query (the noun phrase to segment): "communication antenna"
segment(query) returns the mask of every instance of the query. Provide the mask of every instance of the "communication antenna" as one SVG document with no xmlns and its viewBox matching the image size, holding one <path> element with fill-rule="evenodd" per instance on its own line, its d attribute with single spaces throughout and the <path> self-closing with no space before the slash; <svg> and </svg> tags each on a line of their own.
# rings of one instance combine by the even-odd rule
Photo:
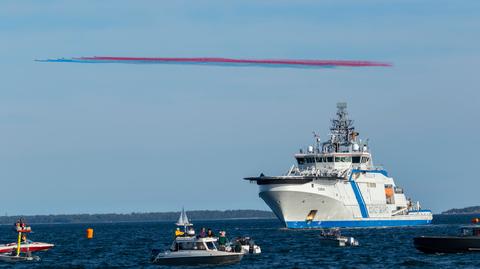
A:
<svg viewBox="0 0 480 269">
<path fill-rule="evenodd" d="M 337 105 L 337 109 L 340 111 L 338 112 L 342 111 L 343 112 L 347 107 L 347 103 L 345 102 L 338 102 Z"/>
<path fill-rule="evenodd" d="M 312 132 L 315 140 L 316 145 L 316 149 L 318 153 L 320 150 L 320 144 L 321 140 L 319 135 L 314 131 Z"/>
</svg>

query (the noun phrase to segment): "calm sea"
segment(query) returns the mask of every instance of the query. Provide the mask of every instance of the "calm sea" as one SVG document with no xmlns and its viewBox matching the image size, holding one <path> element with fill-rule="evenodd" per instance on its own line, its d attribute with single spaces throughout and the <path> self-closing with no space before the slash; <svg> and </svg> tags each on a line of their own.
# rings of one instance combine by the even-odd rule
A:
<svg viewBox="0 0 480 269">
<path fill-rule="evenodd" d="M 319 241 L 319 230 L 284 230 L 277 220 L 194 221 L 196 228 L 205 227 L 215 230 L 225 229 L 230 237 L 245 235 L 253 237 L 264 253 L 258 256 L 247 256 L 238 264 L 218 268 L 421 268 L 480 268 L 480 254 L 463 254 L 429 255 L 418 252 L 412 245 L 412 238 L 421 235 L 437 235 L 456 234 L 461 223 L 468 223 L 472 216 L 435 216 L 434 225 L 422 227 L 359 229 L 345 229 L 342 234 L 356 237 L 360 242 L 361 246 L 355 248 L 326 246 L 321 245 Z M 165 268 L 150 264 L 149 260 L 151 248 L 169 248 L 174 227 L 172 223 L 159 222 L 157 223 L 130 223 L 86 224 L 33 225 L 34 233 L 29 238 L 35 241 L 50 242 L 56 244 L 55 248 L 47 252 L 38 254 L 42 257 L 41 262 L 16 264 L 14 268 Z M 16 238 L 10 226 L 0 226 L 1 243 L 13 242 Z M 95 238 L 91 240 L 85 239 L 85 230 L 89 227 L 94 228 Z M 0 264 L 0 268 L 11 268 L 12 264 Z"/>
</svg>

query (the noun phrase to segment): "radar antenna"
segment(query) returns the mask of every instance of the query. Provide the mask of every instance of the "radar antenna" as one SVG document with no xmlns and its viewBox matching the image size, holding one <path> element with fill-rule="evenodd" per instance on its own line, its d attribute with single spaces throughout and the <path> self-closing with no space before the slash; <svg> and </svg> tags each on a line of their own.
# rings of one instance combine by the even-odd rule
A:
<svg viewBox="0 0 480 269">
<path fill-rule="evenodd" d="M 355 130 L 353 125 L 353 121 L 348 118 L 347 106 L 347 102 L 338 102 L 337 105 L 337 111 L 336 115 L 337 117 L 331 120 L 332 124 L 330 129 L 331 133 L 330 141 L 323 143 L 323 151 L 330 152 L 336 152 L 340 151 L 340 146 L 349 146 L 356 138 L 358 134 Z"/>
</svg>

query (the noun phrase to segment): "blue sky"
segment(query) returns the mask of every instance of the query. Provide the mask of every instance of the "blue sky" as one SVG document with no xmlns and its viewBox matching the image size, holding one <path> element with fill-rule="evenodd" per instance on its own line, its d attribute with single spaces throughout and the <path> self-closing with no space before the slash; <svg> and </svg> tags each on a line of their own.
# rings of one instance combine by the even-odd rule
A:
<svg viewBox="0 0 480 269">
<path fill-rule="evenodd" d="M 478 1 L 237 1 L 75 1 L 1 1 L 0 6 L 0 82 L 0 165 L 2 214 L 87 213 L 177 210 L 183 206 L 189 209 L 267 208 L 257 194 L 257 186 L 241 180 L 246 176 L 284 173 L 294 161 L 292 154 L 312 141 L 311 132 L 316 131 L 326 138 L 330 118 L 334 115 L 336 101 L 346 101 L 361 136 L 369 138 L 375 162 L 383 165 L 412 198 L 437 212 L 453 207 L 477 205 L 480 184 L 475 175 L 476 155 L 480 150 L 478 142 L 480 102 L 478 67 L 480 56 Z M 281 58 L 372 60 L 394 62 L 394 68 L 292 69 L 238 68 L 164 65 L 113 65 L 37 63 L 34 59 L 95 55 L 102 56 Z"/>
</svg>

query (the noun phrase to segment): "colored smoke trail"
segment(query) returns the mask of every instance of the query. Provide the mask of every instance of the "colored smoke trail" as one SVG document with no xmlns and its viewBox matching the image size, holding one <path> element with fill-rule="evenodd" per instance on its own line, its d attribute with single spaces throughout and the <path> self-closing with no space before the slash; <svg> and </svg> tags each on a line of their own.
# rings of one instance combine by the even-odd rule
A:
<svg viewBox="0 0 480 269">
<path fill-rule="evenodd" d="M 135 57 L 119 57 L 95 56 L 93 57 L 63 58 L 55 59 L 35 60 L 41 62 L 60 62 L 83 63 L 114 63 L 137 64 L 175 64 L 198 65 L 229 66 L 243 66 L 266 67 L 306 68 L 323 68 L 346 67 L 391 67 L 392 64 L 383 62 L 365 61 L 335 60 L 312 60 L 290 59 L 243 59 L 221 58 L 206 57 L 198 58 L 157 58 Z"/>
</svg>

